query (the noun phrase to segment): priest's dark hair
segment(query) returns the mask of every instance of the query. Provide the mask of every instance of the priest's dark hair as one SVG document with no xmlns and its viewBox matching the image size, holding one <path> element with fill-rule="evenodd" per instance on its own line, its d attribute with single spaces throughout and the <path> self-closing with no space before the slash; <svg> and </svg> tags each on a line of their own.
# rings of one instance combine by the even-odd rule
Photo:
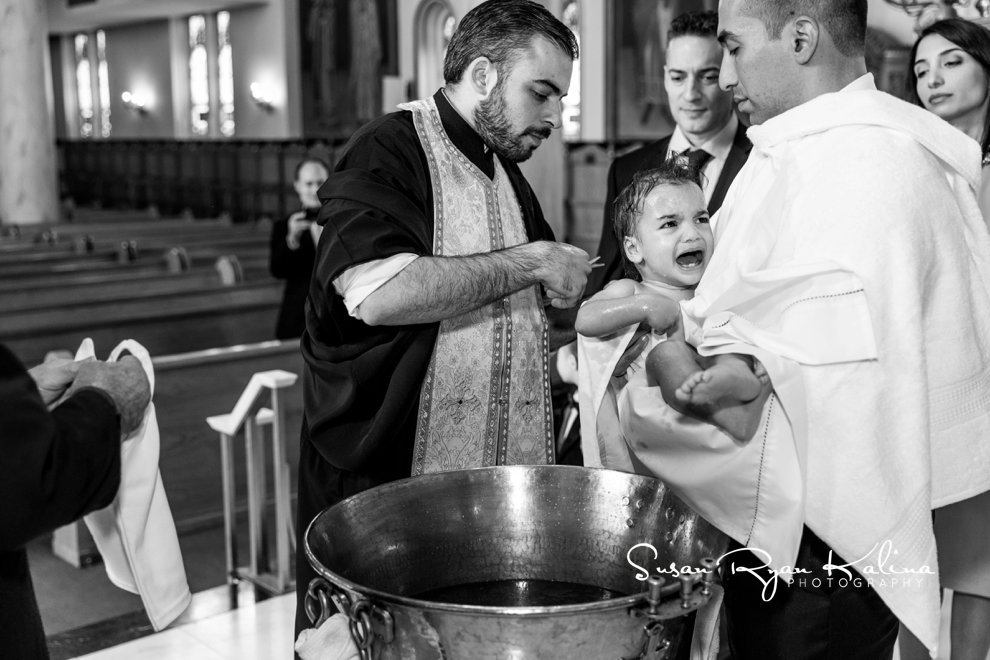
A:
<svg viewBox="0 0 990 660">
<path fill-rule="evenodd" d="M 446 83 L 451 84 L 459 82 L 470 63 L 479 57 L 486 57 L 496 66 L 496 70 L 501 73 L 506 65 L 511 65 L 520 52 L 528 47 L 534 37 L 541 36 L 555 44 L 573 59 L 578 58 L 578 43 L 572 31 L 541 5 L 530 0 L 488 0 L 468 12 L 460 22 L 448 45 L 445 57 L 443 74 Z"/>
<path fill-rule="evenodd" d="M 646 198 L 659 185 L 695 185 L 701 188 L 703 176 L 699 170 L 691 165 L 684 155 L 674 155 L 664 160 L 658 167 L 639 171 L 633 177 L 631 181 L 619 194 L 613 204 L 613 229 L 619 246 L 626 275 L 631 279 L 642 280 L 640 275 L 634 264 L 629 262 L 622 247 L 626 237 L 634 235 L 639 221 L 644 211 Z"/>
<path fill-rule="evenodd" d="M 929 35 L 939 35 L 972 57 L 982 69 L 988 85 L 990 85 L 990 31 L 981 25 L 962 18 L 950 18 L 935 22 L 921 31 L 911 50 L 909 60 L 909 92 L 915 104 L 924 107 L 917 92 L 918 76 L 914 66 L 920 42 Z M 980 140 L 981 152 L 985 159 L 990 152 L 990 107 L 988 107 L 983 123 L 983 132 Z"/>
<path fill-rule="evenodd" d="M 848 57 L 864 55 L 867 23 L 868 0 L 740 0 L 740 13 L 758 19 L 764 23 L 768 38 L 775 40 L 780 38 L 784 27 L 789 21 L 802 15 L 808 16 L 820 22 L 829 35 L 840 53 Z"/>
</svg>

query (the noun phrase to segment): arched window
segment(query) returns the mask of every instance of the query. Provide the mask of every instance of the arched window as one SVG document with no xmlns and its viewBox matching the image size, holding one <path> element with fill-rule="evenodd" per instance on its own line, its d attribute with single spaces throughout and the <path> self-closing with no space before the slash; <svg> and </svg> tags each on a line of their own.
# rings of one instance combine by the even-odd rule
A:
<svg viewBox="0 0 990 660">
<path fill-rule="evenodd" d="M 96 50 L 97 62 L 97 77 L 99 93 L 101 137 L 108 138 L 111 134 L 109 72 L 106 57 L 106 38 L 104 30 L 97 30 L 95 34 L 97 46 Z"/>
<path fill-rule="evenodd" d="M 417 11 L 415 22 L 415 36 L 414 45 L 416 60 L 416 92 L 418 98 L 425 98 L 433 94 L 443 83 L 443 63 L 446 50 L 457 24 L 457 19 L 448 3 L 443 0 L 424 0 Z"/>
<path fill-rule="evenodd" d="M 74 68 L 76 90 L 78 135 L 84 138 L 109 137 L 111 132 L 109 75 L 106 57 L 106 36 L 103 30 L 87 33 L 78 33 L 73 36 Z"/>
<path fill-rule="evenodd" d="M 84 138 L 94 137 L 94 127 L 95 107 L 93 89 L 93 80 L 89 52 L 89 35 L 79 33 L 74 36 L 75 69 L 79 130 L 79 135 Z"/>
<path fill-rule="evenodd" d="M 191 126 L 192 134 L 196 136 L 203 136 L 209 133 L 210 98 L 209 85 L 209 72 L 206 39 L 206 17 L 202 15 L 193 15 L 188 18 L 189 32 L 189 65 Z"/>
<path fill-rule="evenodd" d="M 230 14 L 226 11 L 219 11 L 217 15 L 218 51 L 218 79 L 219 94 L 220 132 L 224 137 L 232 137 L 235 131 L 234 108 L 233 62 L 229 28 L 230 24 Z"/>
<path fill-rule="evenodd" d="M 231 15 L 228 11 L 220 11 L 215 14 L 193 15 L 188 18 L 189 44 L 189 76 L 190 126 L 192 136 L 231 137 L 235 134 L 233 59 L 230 31 Z"/>
</svg>

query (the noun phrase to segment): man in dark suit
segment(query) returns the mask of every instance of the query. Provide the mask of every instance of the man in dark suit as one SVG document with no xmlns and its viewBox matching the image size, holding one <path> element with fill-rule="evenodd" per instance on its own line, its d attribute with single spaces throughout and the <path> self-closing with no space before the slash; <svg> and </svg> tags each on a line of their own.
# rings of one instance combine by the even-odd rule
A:
<svg viewBox="0 0 990 660">
<path fill-rule="evenodd" d="M 25 545 L 30 540 L 112 503 L 120 482 L 120 439 L 139 426 L 150 399 L 149 381 L 140 363 L 131 355 L 112 363 L 94 361 L 78 362 L 56 359 L 27 371 L 7 348 L 0 344 L 0 657 L 30 660 L 42 660 L 48 657 L 42 623 L 34 594 Z"/>
<path fill-rule="evenodd" d="M 746 128 L 733 113 L 732 94 L 720 89 L 718 82 L 723 50 L 717 40 L 717 15 L 715 11 L 686 12 L 674 19 L 669 30 L 664 81 L 671 113 L 677 125 L 673 134 L 616 159 L 610 166 L 602 232 L 598 253 L 605 267 L 592 271 L 585 290 L 586 297 L 595 294 L 608 282 L 624 276 L 623 260 L 612 227 L 614 200 L 637 171 L 654 167 L 671 155 L 684 154 L 702 171 L 708 210 L 712 215 L 718 210 L 730 184 L 747 159 L 751 146 L 745 135 Z"/>
</svg>

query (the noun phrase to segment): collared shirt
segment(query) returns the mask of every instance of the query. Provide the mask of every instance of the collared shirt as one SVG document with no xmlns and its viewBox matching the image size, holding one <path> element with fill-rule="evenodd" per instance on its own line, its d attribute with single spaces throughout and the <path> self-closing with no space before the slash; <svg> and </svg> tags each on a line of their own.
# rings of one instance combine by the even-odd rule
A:
<svg viewBox="0 0 990 660">
<path fill-rule="evenodd" d="M 706 203 L 710 201 L 733 144 L 738 126 L 738 119 L 733 112 L 728 123 L 716 134 L 702 145 L 692 145 L 680 127 L 676 127 L 669 142 L 667 158 L 679 154 L 687 150 L 697 148 L 707 152 L 713 156 L 702 170 L 703 177 L 702 188 L 705 195 Z"/>
<path fill-rule="evenodd" d="M 419 255 L 411 253 L 400 253 L 387 258 L 368 262 L 351 267 L 333 280 L 334 290 L 343 297 L 345 305 L 350 315 L 356 318 L 361 319 L 359 306 L 368 296 L 394 277 L 416 259 Z M 495 175 L 494 154 L 480 136 L 450 103 L 442 89 L 433 96 L 445 131 L 456 148 L 460 151 L 491 180 Z"/>
</svg>

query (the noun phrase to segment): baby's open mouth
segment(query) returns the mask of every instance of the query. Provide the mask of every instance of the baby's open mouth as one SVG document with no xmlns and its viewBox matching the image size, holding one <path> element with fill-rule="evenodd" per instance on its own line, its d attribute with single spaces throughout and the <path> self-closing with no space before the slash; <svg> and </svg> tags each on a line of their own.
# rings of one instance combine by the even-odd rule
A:
<svg viewBox="0 0 990 660">
<path fill-rule="evenodd" d="M 697 267 L 702 265 L 704 261 L 704 252 L 701 250 L 695 250 L 682 253 L 676 257 L 676 261 L 679 266 L 686 267 Z"/>
</svg>

